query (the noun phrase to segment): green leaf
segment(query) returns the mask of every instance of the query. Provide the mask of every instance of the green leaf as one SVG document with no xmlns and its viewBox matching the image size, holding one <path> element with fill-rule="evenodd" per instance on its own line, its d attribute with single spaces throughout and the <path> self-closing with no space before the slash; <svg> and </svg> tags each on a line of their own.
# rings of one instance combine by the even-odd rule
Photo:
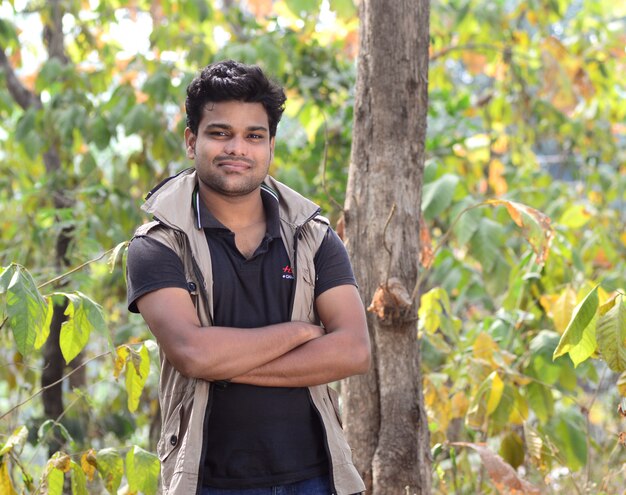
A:
<svg viewBox="0 0 626 495">
<path fill-rule="evenodd" d="M 87 482 L 85 474 L 81 466 L 72 460 L 71 465 L 71 479 L 72 495 L 89 495 L 87 488 Z"/>
<path fill-rule="evenodd" d="M 559 449 L 566 462 L 566 466 L 574 472 L 587 464 L 587 444 L 585 420 L 581 414 L 573 409 L 569 409 L 555 416 L 552 420 L 549 428 L 552 439 Z"/>
<path fill-rule="evenodd" d="M 107 448 L 99 451 L 96 455 L 97 469 L 104 482 L 105 487 L 110 494 L 116 494 L 121 482 L 124 472 L 124 465 L 123 460 L 119 453 L 114 448 Z"/>
<path fill-rule="evenodd" d="M 44 492 L 48 495 L 63 495 L 64 477 L 64 473 L 59 469 L 55 468 L 51 468 L 47 473 L 45 477 L 47 488 L 48 489 Z"/>
<path fill-rule="evenodd" d="M 499 453 L 503 459 L 516 469 L 523 464 L 525 455 L 524 448 L 524 443 L 522 439 L 515 431 L 508 432 L 502 440 Z"/>
<path fill-rule="evenodd" d="M 18 350 L 22 355 L 26 356 L 34 349 L 41 347 L 47 338 L 52 314 L 51 306 L 40 293 L 30 273 L 17 264 L 6 291 L 7 314 Z"/>
<path fill-rule="evenodd" d="M 110 143 L 112 136 L 110 125 L 104 117 L 100 115 L 93 118 L 90 122 L 90 133 L 92 137 L 94 143 L 99 150 L 104 150 Z"/>
<path fill-rule="evenodd" d="M 28 429 L 24 426 L 20 426 L 15 430 L 0 449 L 0 458 L 7 453 L 13 450 L 17 447 L 24 445 L 28 436 Z"/>
<path fill-rule="evenodd" d="M 37 437 L 41 440 L 50 434 L 50 430 L 58 429 L 63 438 L 69 442 L 70 444 L 74 444 L 74 440 L 73 438 L 65 426 L 61 423 L 51 419 L 49 419 L 41 424 L 37 431 Z"/>
<path fill-rule="evenodd" d="M 626 371 L 626 304 L 624 304 L 622 295 L 619 295 L 604 307 L 610 306 L 611 307 L 603 314 L 603 308 L 599 309 L 601 314 L 598 320 L 596 331 L 596 335 L 599 352 L 612 371 L 619 372 Z"/>
<path fill-rule="evenodd" d="M 471 208 L 476 204 L 469 198 L 465 198 L 465 199 L 451 207 L 451 216 L 454 220 L 459 215 L 461 215 L 453 229 L 454 235 L 459 245 L 466 245 L 479 227 L 483 213 L 477 208 Z"/>
<path fill-rule="evenodd" d="M 582 227 L 592 218 L 592 214 L 588 211 L 586 207 L 582 205 L 571 205 L 563 214 L 560 219 L 558 223 L 572 229 L 578 229 Z"/>
<path fill-rule="evenodd" d="M 144 450 L 137 446 L 127 452 L 126 461 L 126 474 L 129 484 L 130 492 L 136 492 L 140 491 L 147 495 L 153 495 L 157 493 L 160 468 L 160 463 L 158 458 L 153 454 Z"/>
<path fill-rule="evenodd" d="M 129 241 L 125 241 L 118 244 L 113 250 L 107 261 L 107 263 L 110 269 L 111 274 L 115 268 L 116 263 L 121 251 L 128 247 Z"/>
<path fill-rule="evenodd" d="M 320 4 L 319 0 L 284 0 L 287 6 L 296 16 L 301 17 L 315 13 L 319 10 Z"/>
<path fill-rule="evenodd" d="M 551 390 L 542 384 L 536 382 L 532 382 L 527 385 L 527 394 L 530 407 L 535 413 L 541 423 L 545 423 L 553 413 L 554 407 L 554 399 Z"/>
<path fill-rule="evenodd" d="M 480 222 L 479 227 L 472 237 L 470 243 L 471 253 L 481 264 L 485 273 L 490 273 L 494 267 L 499 256 L 499 249 L 502 244 L 501 238 L 503 230 L 501 225 L 487 218 L 482 218 Z"/>
<path fill-rule="evenodd" d="M 80 353 L 87 343 L 90 335 L 94 329 L 102 333 L 106 332 L 106 325 L 100 306 L 79 291 L 75 293 L 56 293 L 61 295 L 65 295 L 70 301 L 64 314 L 69 317 L 62 325 L 60 336 L 60 345 L 63 356 L 67 363 L 71 361 Z"/>
<path fill-rule="evenodd" d="M 150 359 L 147 347 L 144 345 L 138 353 L 131 349 L 130 362 L 126 366 L 126 387 L 128 398 L 127 404 L 130 412 L 134 412 L 138 406 L 140 397 L 148 376 L 150 368 Z"/>
<path fill-rule="evenodd" d="M 561 338 L 558 345 L 553 354 L 553 360 L 566 353 L 569 353 L 570 357 L 576 366 L 590 357 L 596 349 L 596 327 L 597 311 L 599 302 L 597 290 L 599 286 L 595 286 L 587 295 L 575 308 L 571 320 Z"/>
<path fill-rule="evenodd" d="M 435 181 L 425 184 L 423 188 L 422 199 L 422 210 L 425 220 L 431 220 L 436 217 L 447 208 L 450 206 L 458 183 L 460 179 L 457 175 L 449 174 L 445 174 Z"/>
<path fill-rule="evenodd" d="M 171 85 L 171 75 L 164 71 L 159 71 L 147 78 L 142 88 L 142 90 L 150 96 L 154 100 L 162 103 L 166 101 L 168 96 Z"/>
<path fill-rule="evenodd" d="M 7 267 L 2 267 L 2 271 L 0 273 L 0 294 L 5 294 L 10 283 L 15 272 L 18 268 L 18 265 L 12 264 Z"/>
<path fill-rule="evenodd" d="M 123 125 L 125 128 L 125 133 L 128 135 L 144 132 L 148 129 L 153 128 L 154 120 L 150 113 L 149 109 L 143 104 L 134 105 L 123 120 Z"/>
<path fill-rule="evenodd" d="M 357 10 L 353 0 L 329 0 L 330 9 L 336 13 L 340 18 L 347 19 L 354 17 L 357 13 Z"/>
<path fill-rule="evenodd" d="M 35 127 L 36 117 L 37 110 L 33 108 L 30 108 L 24 112 L 24 113 L 19 119 L 16 127 L 14 136 L 16 140 L 24 142 L 28 140 L 29 134 L 34 131 Z"/>
</svg>

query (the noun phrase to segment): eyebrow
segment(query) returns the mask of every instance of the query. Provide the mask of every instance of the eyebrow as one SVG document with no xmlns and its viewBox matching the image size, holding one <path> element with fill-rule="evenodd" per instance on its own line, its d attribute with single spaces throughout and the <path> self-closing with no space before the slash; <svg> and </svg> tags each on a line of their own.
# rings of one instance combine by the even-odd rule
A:
<svg viewBox="0 0 626 495">
<path fill-rule="evenodd" d="M 232 126 L 225 123 L 216 122 L 212 123 L 208 123 L 205 128 L 216 128 L 228 130 L 232 130 Z M 246 131 L 250 132 L 251 131 L 263 131 L 268 132 L 268 128 L 264 126 L 260 125 L 254 125 L 246 127 Z"/>
</svg>

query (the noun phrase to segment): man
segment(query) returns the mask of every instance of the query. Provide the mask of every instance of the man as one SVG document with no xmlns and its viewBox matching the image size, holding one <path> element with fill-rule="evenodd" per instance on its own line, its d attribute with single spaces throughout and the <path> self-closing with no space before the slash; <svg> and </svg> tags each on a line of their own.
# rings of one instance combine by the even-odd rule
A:
<svg viewBox="0 0 626 495">
<path fill-rule="evenodd" d="M 313 203 L 266 175 L 273 157 L 276 129 L 286 102 L 283 89 L 268 80 L 259 67 L 226 61 L 206 66 L 187 88 L 185 144 L 187 156 L 195 166 L 165 181 L 150 193 L 143 207 L 155 220 L 138 229 L 128 251 L 129 310 L 140 312 L 160 345 L 162 365 L 160 387 L 162 429 L 157 451 L 162 464 L 162 486 L 164 493 L 180 495 L 250 494 L 345 495 L 364 491 L 340 427 L 336 393 L 326 384 L 368 370 L 371 351 L 364 312 L 344 246 Z"/>
</svg>

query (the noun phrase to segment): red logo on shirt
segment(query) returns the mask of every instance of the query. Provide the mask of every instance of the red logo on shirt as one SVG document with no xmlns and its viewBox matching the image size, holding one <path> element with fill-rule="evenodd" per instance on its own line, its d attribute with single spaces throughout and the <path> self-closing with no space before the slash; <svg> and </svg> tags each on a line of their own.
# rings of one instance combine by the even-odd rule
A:
<svg viewBox="0 0 626 495">
<path fill-rule="evenodd" d="M 290 279 L 290 280 L 294 279 L 292 268 L 288 265 L 286 265 L 286 266 L 282 268 L 283 273 L 282 278 L 285 279 Z"/>
</svg>

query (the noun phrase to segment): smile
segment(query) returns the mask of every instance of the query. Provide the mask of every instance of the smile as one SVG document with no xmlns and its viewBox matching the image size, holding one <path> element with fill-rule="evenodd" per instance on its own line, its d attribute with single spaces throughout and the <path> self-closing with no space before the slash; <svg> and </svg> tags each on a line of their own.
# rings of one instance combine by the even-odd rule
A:
<svg viewBox="0 0 626 495">
<path fill-rule="evenodd" d="M 221 161 L 216 164 L 220 168 L 227 171 L 237 172 L 246 170 L 250 169 L 252 165 L 248 162 L 240 161 Z"/>
</svg>

